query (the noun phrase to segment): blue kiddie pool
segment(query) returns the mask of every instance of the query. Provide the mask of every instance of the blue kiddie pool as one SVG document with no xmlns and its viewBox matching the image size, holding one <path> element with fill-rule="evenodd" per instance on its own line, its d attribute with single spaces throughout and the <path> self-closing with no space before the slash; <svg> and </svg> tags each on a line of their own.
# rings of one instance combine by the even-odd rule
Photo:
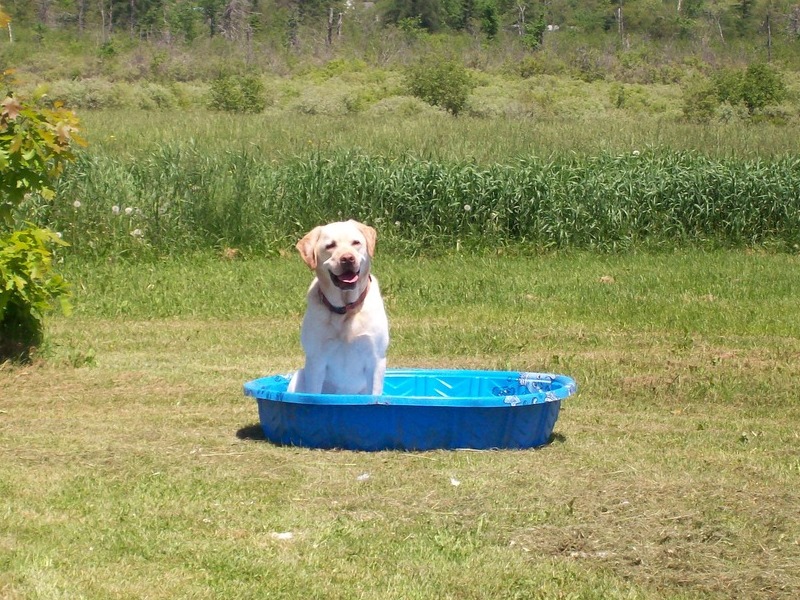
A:
<svg viewBox="0 0 800 600">
<path fill-rule="evenodd" d="M 244 385 L 244 394 L 257 400 L 261 426 L 267 440 L 278 444 L 327 449 L 335 448 L 352 450 L 511 449 L 531 448 L 549 443 L 562 401 L 577 391 L 576 382 L 568 376 L 554 374 L 505 371 L 400 369 L 387 369 L 383 394 L 379 396 L 287 393 L 291 374 L 270 376 L 253 380 Z"/>
</svg>

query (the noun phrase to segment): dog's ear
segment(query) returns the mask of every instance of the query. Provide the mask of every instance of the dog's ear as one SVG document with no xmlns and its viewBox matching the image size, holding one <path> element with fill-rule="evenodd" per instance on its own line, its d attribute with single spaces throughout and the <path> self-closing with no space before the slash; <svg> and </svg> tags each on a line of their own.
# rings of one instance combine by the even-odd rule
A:
<svg viewBox="0 0 800 600">
<path fill-rule="evenodd" d="M 350 221 L 355 224 L 364 236 L 367 243 L 367 250 L 370 257 L 374 256 L 377 238 L 377 231 L 372 227 L 356 221 L 352 220 Z"/>
<path fill-rule="evenodd" d="M 304 236 L 301 240 L 297 242 L 296 247 L 301 255 L 302 258 L 311 269 L 316 269 L 317 264 L 316 247 L 319 237 L 322 228 L 318 226 Z"/>
</svg>

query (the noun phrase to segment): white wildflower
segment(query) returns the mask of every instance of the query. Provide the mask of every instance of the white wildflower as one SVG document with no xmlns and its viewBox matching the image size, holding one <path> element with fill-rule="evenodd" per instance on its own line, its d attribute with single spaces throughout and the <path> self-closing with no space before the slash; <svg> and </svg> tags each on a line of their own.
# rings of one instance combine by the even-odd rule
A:
<svg viewBox="0 0 800 600">
<path fill-rule="evenodd" d="M 132 207 L 126 207 L 124 212 L 125 212 L 126 215 L 129 216 L 133 214 L 134 210 Z"/>
<path fill-rule="evenodd" d="M 640 155 L 640 151 L 638 150 L 633 150 L 632 155 L 634 156 L 638 156 Z"/>
<path fill-rule="evenodd" d="M 75 200 L 73 203 L 74 208 L 78 209 L 79 208 L 81 207 L 81 203 L 79 200 Z"/>
<path fill-rule="evenodd" d="M 472 209 L 471 205 L 467 204 L 465 204 L 463 208 L 465 212 L 470 212 Z"/>
<path fill-rule="evenodd" d="M 118 205 L 114 205 L 111 210 L 113 215 L 115 215 L 115 216 L 120 214 L 120 208 Z"/>
<path fill-rule="evenodd" d="M 142 230 L 137 228 L 138 229 L 134 229 L 131 233 L 131 236 L 136 237 L 134 238 L 139 238 L 143 236 L 143 234 Z"/>
</svg>

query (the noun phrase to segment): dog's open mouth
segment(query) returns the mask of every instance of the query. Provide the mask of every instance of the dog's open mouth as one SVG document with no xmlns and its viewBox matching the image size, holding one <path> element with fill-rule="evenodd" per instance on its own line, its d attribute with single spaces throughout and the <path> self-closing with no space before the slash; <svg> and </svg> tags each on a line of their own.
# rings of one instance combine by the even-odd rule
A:
<svg viewBox="0 0 800 600">
<path fill-rule="evenodd" d="M 353 289 L 358 282 L 360 277 L 358 272 L 344 272 L 338 276 L 331 272 L 331 280 L 338 288 L 346 290 Z"/>
</svg>

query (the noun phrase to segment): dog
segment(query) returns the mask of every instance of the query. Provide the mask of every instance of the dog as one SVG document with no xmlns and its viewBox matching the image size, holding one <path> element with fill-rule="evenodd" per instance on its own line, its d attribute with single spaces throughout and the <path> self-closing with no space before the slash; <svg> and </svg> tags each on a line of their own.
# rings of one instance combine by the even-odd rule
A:
<svg viewBox="0 0 800 600">
<path fill-rule="evenodd" d="M 386 354 L 389 343 L 389 325 L 377 279 L 371 273 L 371 262 L 375 249 L 377 234 L 374 228 L 353 220 L 317 226 L 302 238 L 296 246 L 302 258 L 316 275 L 307 292 L 307 306 L 301 329 L 301 341 L 305 356 L 304 366 L 293 374 L 287 392 L 317 394 L 364 394 L 378 395 L 382 394 L 386 363 Z"/>
</svg>

